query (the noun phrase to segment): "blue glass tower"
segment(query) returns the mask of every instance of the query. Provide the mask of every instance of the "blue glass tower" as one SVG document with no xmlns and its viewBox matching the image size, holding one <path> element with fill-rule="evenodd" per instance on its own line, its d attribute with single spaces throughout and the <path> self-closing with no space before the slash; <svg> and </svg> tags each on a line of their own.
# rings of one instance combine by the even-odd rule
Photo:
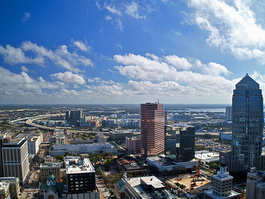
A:
<svg viewBox="0 0 265 199">
<path fill-rule="evenodd" d="M 231 166 L 230 171 L 235 172 L 249 172 L 251 167 L 255 167 L 260 168 L 261 160 L 262 147 L 263 129 L 263 101 L 262 92 L 260 88 L 259 89 L 259 84 L 246 74 L 246 75 L 241 81 L 236 84 L 236 88 L 233 93 L 232 108 L 232 145 L 231 162 Z"/>
</svg>

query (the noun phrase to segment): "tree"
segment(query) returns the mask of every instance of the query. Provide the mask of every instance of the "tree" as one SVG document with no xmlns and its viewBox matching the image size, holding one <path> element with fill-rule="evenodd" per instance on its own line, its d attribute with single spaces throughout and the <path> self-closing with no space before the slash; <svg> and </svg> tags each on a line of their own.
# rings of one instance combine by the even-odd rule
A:
<svg viewBox="0 0 265 199">
<path fill-rule="evenodd" d="M 207 133 L 205 135 L 204 133 L 204 138 L 207 139 L 211 139 L 213 136 L 211 134 Z"/>
<path fill-rule="evenodd" d="M 64 156 L 60 155 L 56 155 L 55 158 L 56 158 L 60 161 L 63 161 L 64 160 Z"/>
<path fill-rule="evenodd" d="M 216 169 L 218 168 L 218 164 L 216 163 L 211 163 L 209 166 L 211 167 L 209 168 Z"/>
<path fill-rule="evenodd" d="M 186 173 L 187 171 L 188 170 L 184 167 L 181 168 L 182 173 Z"/>
</svg>

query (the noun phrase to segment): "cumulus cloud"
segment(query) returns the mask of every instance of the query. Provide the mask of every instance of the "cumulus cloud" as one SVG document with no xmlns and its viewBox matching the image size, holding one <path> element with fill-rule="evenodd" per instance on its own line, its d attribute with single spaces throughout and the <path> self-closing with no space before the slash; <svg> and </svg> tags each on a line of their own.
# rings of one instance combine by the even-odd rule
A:
<svg viewBox="0 0 265 199">
<path fill-rule="evenodd" d="M 22 18 L 22 22 L 26 22 L 31 16 L 30 13 L 26 12 L 25 12 Z"/>
<path fill-rule="evenodd" d="M 101 78 L 100 77 L 96 77 L 92 79 L 87 78 L 89 79 L 86 81 L 91 82 L 100 82 L 101 80 Z"/>
<path fill-rule="evenodd" d="M 209 36 L 206 41 L 209 45 L 215 46 L 221 48 L 221 50 L 228 52 L 235 56 L 238 59 L 257 59 L 260 64 L 263 65 L 265 64 L 264 52 L 265 52 L 265 29 L 259 24 L 255 14 L 251 8 L 252 3 L 260 3 L 257 1 L 252 1 L 234 0 L 232 3 L 228 4 L 228 1 L 210 0 L 188 0 L 188 6 L 194 9 L 196 11 L 190 15 L 191 19 L 190 23 L 198 25 L 202 29 L 207 31 Z"/>
<path fill-rule="evenodd" d="M 121 65 L 115 67 L 121 75 L 126 76 L 134 80 L 129 80 L 126 88 L 131 91 L 130 94 L 141 95 L 153 94 L 162 95 L 178 95 L 186 93 L 191 92 L 190 98 L 200 95 L 204 96 L 211 94 L 216 96 L 227 95 L 233 88 L 234 83 L 221 75 L 227 76 L 231 73 L 226 67 L 220 64 L 212 62 L 207 64 L 203 63 L 199 60 L 192 58 L 187 58 L 179 57 L 176 55 L 171 55 L 164 57 L 158 57 L 152 54 L 147 53 L 145 56 L 130 54 L 122 56 L 123 55 L 115 55 L 113 59 Z"/>
<path fill-rule="evenodd" d="M 27 41 L 22 43 L 22 45 L 18 48 L 13 47 L 9 45 L 6 45 L 6 48 L 0 45 L 0 54 L 4 57 L 4 61 L 10 64 L 29 63 L 37 64 L 40 65 L 44 66 L 45 65 L 45 61 L 46 59 L 50 60 L 55 64 L 59 66 L 61 66 L 71 71 L 75 72 L 79 72 L 79 69 L 74 67 L 75 66 L 80 65 L 89 66 L 87 65 L 93 66 L 93 62 L 89 59 L 83 56 L 81 56 L 75 53 L 70 53 L 68 50 L 66 45 L 62 45 L 58 47 L 55 51 L 49 50 L 42 46 L 39 46 L 29 41 Z M 31 52 L 35 54 L 35 58 L 27 57 L 24 52 Z"/>
<path fill-rule="evenodd" d="M 24 66 L 22 66 L 21 69 L 23 72 L 28 72 L 29 71 L 28 68 L 27 68 Z"/>
<path fill-rule="evenodd" d="M 13 73 L 6 69 L 2 67 L 0 67 L 0 87 L 1 87 L 5 90 L 20 90 L 41 91 L 41 89 L 56 89 L 62 87 L 64 87 L 64 84 L 60 82 L 49 82 L 45 81 L 42 77 L 39 77 L 37 81 L 31 77 L 25 72 L 23 71 L 19 74 Z"/>
<path fill-rule="evenodd" d="M 200 61 L 196 59 L 192 59 L 182 58 L 175 55 L 166 56 L 165 58 L 159 58 L 152 54 L 146 54 L 146 57 L 139 55 L 129 54 L 124 56 L 120 55 L 115 55 L 114 58 L 115 61 L 126 66 L 114 66 L 121 74 L 135 79 L 139 79 L 152 81 L 177 80 L 185 81 L 185 78 L 188 77 L 191 81 L 198 73 L 193 72 L 191 76 L 189 75 L 191 71 L 188 71 L 188 69 L 193 68 L 198 71 L 199 70 L 206 75 L 213 76 L 218 76 L 222 74 L 227 75 L 231 74 L 231 72 L 227 70 L 225 66 L 212 62 L 208 64 L 204 64 L 200 62 Z M 176 70 L 181 68 L 181 71 Z M 186 77 L 182 78 L 184 74 Z M 152 59 L 147 58 L 151 57 Z"/>
<path fill-rule="evenodd" d="M 140 16 L 139 14 L 138 5 L 137 3 L 133 1 L 134 2 L 130 2 L 132 3 L 126 5 L 126 12 L 125 10 L 126 14 L 127 14 L 137 19 L 145 18 L 145 16 Z"/>
<path fill-rule="evenodd" d="M 81 41 L 76 40 L 76 41 L 72 39 L 71 41 L 73 45 L 80 49 L 81 50 L 85 52 L 90 52 L 92 48 L 92 47 L 85 44 Z"/>
<path fill-rule="evenodd" d="M 171 56 L 166 56 L 165 58 L 168 63 L 173 65 L 174 66 L 178 69 L 186 69 L 186 70 L 192 67 L 192 65 L 188 60 L 187 58 L 183 58 L 183 57 L 181 58 L 175 55 L 169 55 Z"/>
<path fill-rule="evenodd" d="M 56 73 L 51 75 L 51 77 L 54 77 L 64 82 L 69 83 L 81 84 L 85 84 L 86 82 L 84 78 L 83 77 L 83 76 L 76 74 L 71 73 L 73 72 L 67 71 L 63 73 Z"/>
</svg>

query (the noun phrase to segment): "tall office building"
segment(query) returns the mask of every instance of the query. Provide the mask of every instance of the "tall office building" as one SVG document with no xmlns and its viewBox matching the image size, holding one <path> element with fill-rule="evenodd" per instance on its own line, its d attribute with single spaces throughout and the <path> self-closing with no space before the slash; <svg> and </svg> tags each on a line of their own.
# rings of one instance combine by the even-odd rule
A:
<svg viewBox="0 0 265 199">
<path fill-rule="evenodd" d="M 71 125 L 78 126 L 80 125 L 80 119 L 82 116 L 82 110 L 73 110 L 69 111 L 66 111 L 66 117 L 67 123 Z"/>
<path fill-rule="evenodd" d="M 259 84 L 246 74 L 246 75 L 241 81 L 236 84 L 236 88 L 233 93 L 232 108 L 232 143 L 231 160 L 230 171 L 235 172 L 249 172 L 251 167 L 255 167 L 260 168 L 261 164 L 261 160 L 263 131 L 263 101 L 262 92 L 260 88 L 259 89 Z"/>
<path fill-rule="evenodd" d="M 185 162 L 194 159 L 195 155 L 195 127 L 186 125 L 176 126 L 167 125 L 166 128 L 166 132 L 165 153 L 166 157 L 170 158 L 177 162 Z"/>
<path fill-rule="evenodd" d="M 141 140 L 142 138 L 141 151 L 142 157 L 154 156 L 161 153 L 164 153 L 165 145 L 165 112 L 163 109 L 163 104 L 157 103 L 148 103 L 144 104 L 141 104 Z"/>
<path fill-rule="evenodd" d="M 232 106 L 226 106 L 226 111 L 225 115 L 226 113 L 225 118 L 226 122 L 232 121 Z"/>
<path fill-rule="evenodd" d="M 17 138 L 8 143 L 3 143 L 2 150 L 3 169 L 5 178 L 6 177 L 18 177 L 20 181 L 21 185 L 24 182 L 29 171 L 29 167 L 28 148 L 27 139 L 23 138 Z"/>
</svg>

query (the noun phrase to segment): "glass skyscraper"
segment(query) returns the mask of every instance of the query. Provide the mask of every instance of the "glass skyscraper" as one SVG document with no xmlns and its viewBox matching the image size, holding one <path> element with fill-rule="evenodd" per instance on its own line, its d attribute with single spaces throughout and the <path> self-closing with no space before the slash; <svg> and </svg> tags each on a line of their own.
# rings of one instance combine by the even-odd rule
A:
<svg viewBox="0 0 265 199">
<path fill-rule="evenodd" d="M 141 104 L 141 138 L 142 142 L 141 146 L 141 153 L 144 158 L 151 156 L 155 156 L 159 154 L 164 153 L 165 147 L 164 149 L 165 143 L 165 112 L 163 109 L 163 104 L 155 103 L 148 103 L 144 104 Z"/>
<path fill-rule="evenodd" d="M 259 84 L 246 74 L 246 75 L 241 81 L 236 84 L 236 88 L 233 93 L 232 106 L 232 141 L 231 162 L 231 166 L 230 171 L 235 172 L 249 172 L 251 167 L 255 167 L 260 168 L 262 148 L 263 128 L 263 101 L 262 92 L 260 88 L 259 89 Z"/>
<path fill-rule="evenodd" d="M 170 158 L 177 162 L 185 162 L 194 159 L 195 155 L 195 127 L 191 126 L 180 125 L 178 126 L 173 126 L 167 125 L 166 128 L 166 132 L 165 153 L 166 157 Z"/>
</svg>

